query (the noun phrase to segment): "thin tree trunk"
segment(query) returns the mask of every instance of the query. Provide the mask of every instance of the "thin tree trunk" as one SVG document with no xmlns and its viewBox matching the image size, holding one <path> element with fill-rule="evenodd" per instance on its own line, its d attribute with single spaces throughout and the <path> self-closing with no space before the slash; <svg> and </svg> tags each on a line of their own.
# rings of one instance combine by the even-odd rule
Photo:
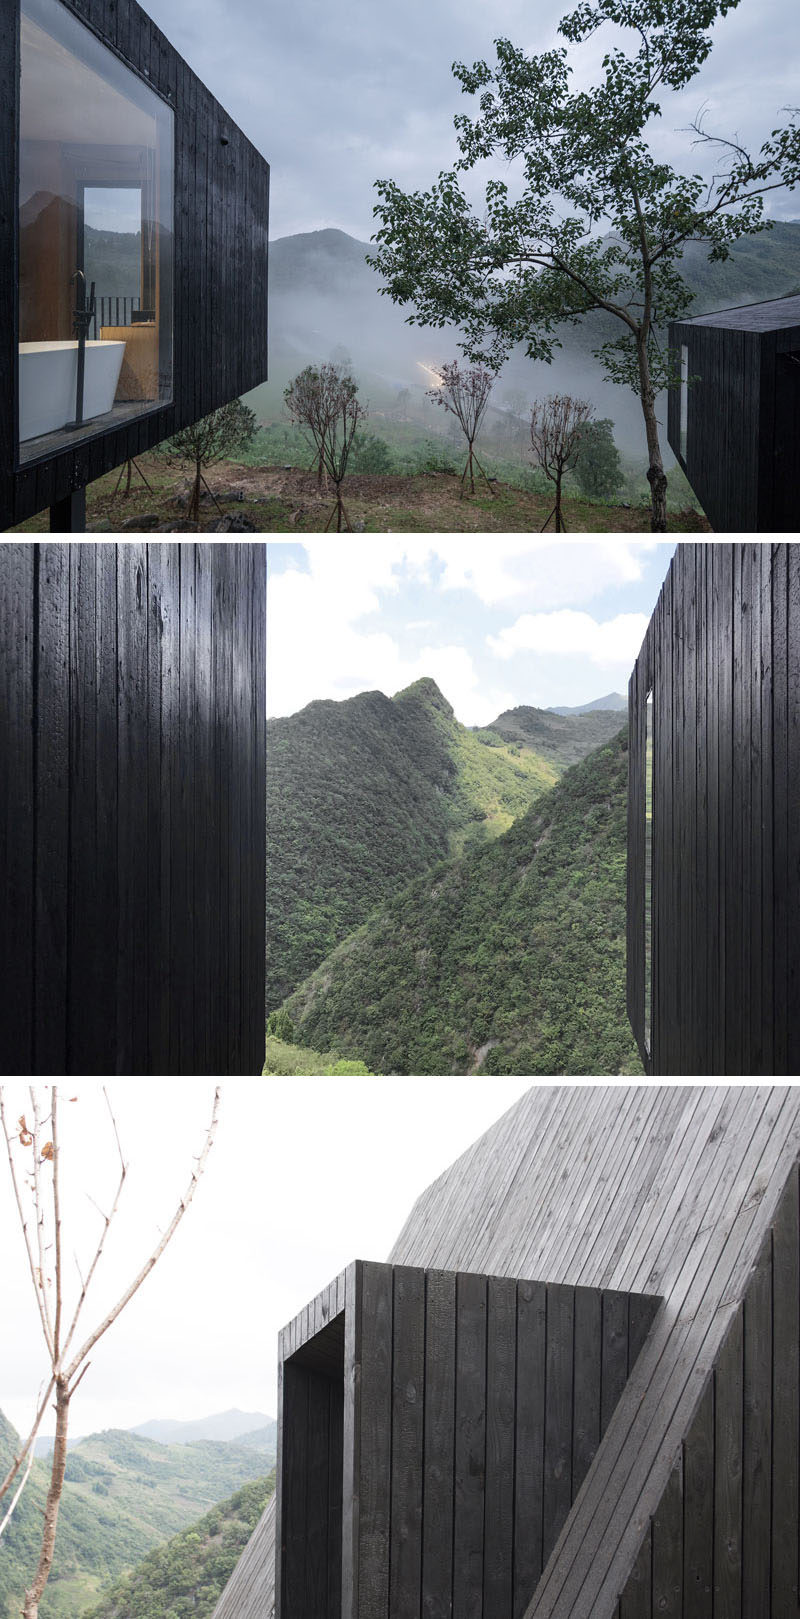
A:
<svg viewBox="0 0 800 1619">
<path fill-rule="evenodd" d="M 667 478 L 664 470 L 655 411 L 655 393 L 652 382 L 646 343 L 639 338 L 637 344 L 640 381 L 641 402 L 645 425 L 649 463 L 647 477 L 651 487 L 651 532 L 665 532 L 667 527 L 667 508 L 666 504 Z"/>
<path fill-rule="evenodd" d="M 556 498 L 555 513 L 556 521 L 555 525 L 557 534 L 563 531 L 563 527 L 561 507 L 561 490 L 562 474 L 560 466 L 557 471 L 556 480 Z"/>
<path fill-rule="evenodd" d="M 37 1572 L 32 1586 L 26 1591 L 23 1609 L 23 1619 L 38 1619 L 38 1605 L 49 1576 L 53 1558 L 60 1501 L 63 1485 L 67 1456 L 67 1435 L 70 1395 L 66 1379 L 60 1376 L 56 1382 L 56 1427 L 50 1483 L 45 1506 L 42 1542 Z"/>
<path fill-rule="evenodd" d="M 190 506 L 189 511 L 189 522 L 194 521 L 199 525 L 199 512 L 202 471 L 202 466 L 200 461 L 196 461 L 195 477 Z"/>
</svg>

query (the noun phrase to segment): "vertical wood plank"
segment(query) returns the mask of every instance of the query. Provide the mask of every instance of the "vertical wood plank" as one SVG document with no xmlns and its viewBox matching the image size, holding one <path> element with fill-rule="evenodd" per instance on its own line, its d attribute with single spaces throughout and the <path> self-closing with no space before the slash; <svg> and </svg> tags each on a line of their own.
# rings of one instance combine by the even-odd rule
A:
<svg viewBox="0 0 800 1619">
<path fill-rule="evenodd" d="M 683 1619 L 712 1619 L 713 1608 L 714 1482 L 714 1378 L 709 1377 L 683 1447 L 684 1506 L 683 1591 Z"/>
<path fill-rule="evenodd" d="M 419 1619 L 421 1596 L 423 1437 L 425 1342 L 425 1273 L 417 1268 L 397 1266 L 393 1268 L 393 1345 L 391 1455 L 391 1520 L 389 1609 L 394 1619 Z"/>
<path fill-rule="evenodd" d="M 772 1614 L 791 1614 L 798 1608 L 798 1540 L 800 1533 L 800 1503 L 798 1489 L 798 1436 L 800 1432 L 800 1196 L 797 1164 L 794 1165 L 779 1205 L 773 1229 L 773 1274 L 772 1501 Z"/>
<path fill-rule="evenodd" d="M 4 902 L 0 907 L 0 1070 L 4 1075 L 34 1073 L 34 977 L 35 795 L 34 752 L 35 662 L 37 637 L 39 550 L 34 544 L 11 543 L 0 548 L 0 759 L 7 762 L 0 778 L 0 860 L 5 875 Z"/>
<path fill-rule="evenodd" d="M 387 1619 L 389 1611 L 389 1562 L 391 1507 L 390 1494 L 391 1472 L 393 1304 L 392 1271 L 389 1265 L 364 1264 L 362 1268 L 361 1327 L 362 1343 L 360 1385 L 359 1547 L 358 1619 Z"/>
<path fill-rule="evenodd" d="M 513 1597 L 514 1465 L 515 1441 L 516 1327 L 516 1282 L 506 1278 L 489 1277 L 487 1288 L 487 1403 L 484 1578 L 483 1619 L 510 1619 Z"/>
<path fill-rule="evenodd" d="M 44 544 L 39 549 L 38 607 L 34 749 L 36 757 L 35 825 L 36 829 L 34 1000 L 34 1073 L 57 1075 L 67 1073 L 67 992 L 69 868 L 69 800 L 70 594 L 71 546 L 63 541 Z"/>
<path fill-rule="evenodd" d="M 517 1442 L 515 1464 L 515 1510 L 514 1619 L 520 1619 L 529 1603 L 542 1570 L 544 1456 L 546 1337 L 546 1290 L 543 1283 L 520 1281 L 518 1285 L 517 1316 Z"/>
<path fill-rule="evenodd" d="M 586 1475 L 599 1445 L 601 1433 L 601 1388 L 602 1298 L 597 1290 L 578 1287 L 575 1292 L 573 1435 L 572 1467 L 574 1496 Z"/>
<path fill-rule="evenodd" d="M 652 1606 L 654 1614 L 665 1615 L 669 1619 L 681 1619 L 683 1612 L 683 1494 L 682 1459 L 680 1455 L 671 1471 L 667 1485 L 652 1522 Z"/>
<path fill-rule="evenodd" d="M 743 1520 L 748 1529 L 743 1538 L 742 1577 L 742 1619 L 758 1619 L 769 1612 L 770 1594 L 772 1431 L 772 1247 L 769 1233 L 747 1290 L 744 1306 L 743 1435 Z"/>
<path fill-rule="evenodd" d="M 544 1453 L 544 1561 L 549 1556 L 568 1514 L 572 1499 L 572 1438 L 574 1295 L 572 1288 L 547 1286 L 545 1442 Z"/>
<path fill-rule="evenodd" d="M 423 1492 L 424 1499 L 422 1573 L 422 1619 L 449 1619 L 452 1612 L 453 1543 L 453 1482 L 455 1449 L 455 1357 L 456 1345 L 455 1276 L 443 1271 L 428 1271 L 426 1275 L 425 1412 Z"/>
<path fill-rule="evenodd" d="M 727 1619 L 742 1619 L 742 1463 L 743 1355 L 743 1318 L 740 1310 L 735 1316 L 722 1347 L 714 1374 L 715 1388 L 714 1577 L 714 1613 L 724 1614 Z"/>
<path fill-rule="evenodd" d="M 456 1395 L 453 1609 L 467 1619 L 481 1619 L 484 1563 L 484 1495 L 486 1456 L 486 1340 L 487 1318 L 486 1278 L 459 1272 L 457 1279 Z"/>
</svg>

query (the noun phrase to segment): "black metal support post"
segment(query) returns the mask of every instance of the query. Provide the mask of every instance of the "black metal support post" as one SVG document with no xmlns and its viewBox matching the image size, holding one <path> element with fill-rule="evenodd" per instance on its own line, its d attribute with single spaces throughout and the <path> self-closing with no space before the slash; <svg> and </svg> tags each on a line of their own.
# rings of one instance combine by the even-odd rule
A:
<svg viewBox="0 0 800 1619">
<path fill-rule="evenodd" d="M 84 533 L 86 528 L 86 492 L 85 487 L 75 491 L 50 507 L 50 533 Z"/>
</svg>

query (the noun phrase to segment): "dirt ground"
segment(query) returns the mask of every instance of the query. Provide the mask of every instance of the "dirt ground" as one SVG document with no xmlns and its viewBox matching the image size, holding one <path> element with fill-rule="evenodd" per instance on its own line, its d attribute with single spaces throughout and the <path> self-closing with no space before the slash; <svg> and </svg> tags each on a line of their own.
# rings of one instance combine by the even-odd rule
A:
<svg viewBox="0 0 800 1619">
<path fill-rule="evenodd" d="M 255 467 L 226 463 L 210 470 L 206 478 L 211 494 L 204 492 L 199 526 L 186 521 L 188 486 L 185 476 L 165 467 L 156 456 L 142 456 L 137 464 L 151 488 L 133 471 L 130 494 L 124 494 L 125 480 L 115 494 L 119 474 L 115 470 L 87 489 L 87 532 L 238 533 L 318 533 L 324 531 L 336 506 L 332 491 L 319 490 L 315 473 L 292 467 Z M 355 474 L 343 486 L 344 503 L 353 529 L 358 532 L 540 532 L 553 504 L 547 497 L 498 482 L 478 488 L 475 497 L 461 495 L 458 475 L 436 471 L 415 476 Z M 649 532 L 649 506 L 616 506 L 567 497 L 563 504 L 567 532 Z M 690 509 L 668 515 L 670 532 L 712 532 L 705 518 Z M 47 532 L 49 515 L 42 512 L 14 532 Z M 335 531 L 335 514 L 329 531 Z"/>
</svg>

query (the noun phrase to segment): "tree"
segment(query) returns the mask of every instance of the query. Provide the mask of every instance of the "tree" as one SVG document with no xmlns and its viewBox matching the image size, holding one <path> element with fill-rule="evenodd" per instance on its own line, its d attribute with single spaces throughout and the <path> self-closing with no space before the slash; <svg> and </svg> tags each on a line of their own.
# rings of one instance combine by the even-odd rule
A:
<svg viewBox="0 0 800 1619">
<path fill-rule="evenodd" d="M 619 453 L 613 438 L 613 422 L 608 418 L 599 420 L 589 420 L 579 429 L 577 458 L 574 470 L 579 487 L 585 495 L 602 499 L 612 499 L 619 490 L 623 480 Z"/>
<path fill-rule="evenodd" d="M 202 484 L 211 494 L 203 474 L 204 468 L 245 449 L 252 440 L 257 428 L 255 412 L 236 399 L 197 422 L 182 429 L 159 448 L 168 461 L 191 465 L 194 469 L 194 480 L 187 514 L 189 521 L 199 522 L 199 507 Z"/>
<path fill-rule="evenodd" d="M 427 391 L 429 398 L 454 416 L 468 442 L 468 457 L 461 478 L 461 491 L 469 474 L 471 494 L 475 495 L 474 466 L 477 466 L 491 492 L 489 482 L 474 450 L 474 444 L 488 404 L 494 380 L 493 371 L 481 366 L 461 371 L 457 361 L 442 364 L 438 371 L 442 386 Z"/>
<path fill-rule="evenodd" d="M 358 385 L 349 373 L 343 371 L 337 364 L 326 363 L 318 367 L 308 366 L 284 389 L 284 398 L 292 420 L 310 432 L 315 446 L 320 478 L 323 468 L 333 480 L 336 493 L 336 504 L 326 524 L 326 532 L 335 516 L 337 520 L 337 532 L 341 531 L 343 518 L 349 531 L 352 527 L 343 504 L 342 486 L 358 426 L 367 416 L 366 408 L 358 400 Z"/>
<path fill-rule="evenodd" d="M 590 403 L 564 395 L 555 394 L 535 403 L 532 409 L 530 421 L 531 445 L 535 461 L 555 487 L 555 505 L 542 526 L 542 533 L 553 516 L 557 533 L 566 531 L 561 507 L 563 473 L 575 467 L 580 450 L 580 435 L 591 414 L 592 408 Z"/>
<path fill-rule="evenodd" d="M 751 155 L 737 141 L 725 141 L 694 122 L 695 143 L 713 147 L 718 163 L 710 181 L 697 173 L 685 175 L 657 159 L 647 143 L 648 126 L 660 115 L 659 92 L 684 90 L 709 55 L 713 22 L 736 6 L 739 0 L 582 0 L 562 21 L 558 31 L 567 44 L 531 57 L 505 39 L 495 40 L 497 64 L 453 65 L 464 92 L 481 97 L 478 117 L 455 117 L 460 156 L 453 171 L 441 174 L 429 192 L 404 194 L 394 181 L 378 181 L 376 251 L 370 262 L 386 280 L 383 290 L 398 303 L 416 305 L 410 322 L 461 327 L 462 346 L 471 359 L 498 366 L 516 343 L 524 343 L 530 358 L 551 361 L 559 323 L 576 323 L 592 311 L 603 311 L 617 333 L 594 350 L 612 380 L 632 386 L 641 400 L 647 447 L 653 531 L 666 528 L 666 485 L 655 406 L 657 390 L 678 383 L 673 363 L 658 337 L 666 322 L 685 313 L 691 297 L 679 269 L 684 247 L 690 240 L 707 245 L 711 261 L 725 259 L 737 237 L 764 229 L 764 193 L 800 182 L 800 128 L 794 118 Z M 505 179 L 488 180 L 485 213 L 474 212 L 460 187 L 458 174 L 491 157 L 518 165 L 521 184 L 515 201 Z M 568 49 L 587 43 L 606 24 L 626 31 L 607 48 L 597 84 L 573 90 Z"/>
<path fill-rule="evenodd" d="M 32 1465 L 35 1438 L 51 1396 L 55 1392 L 56 1428 L 38 1564 L 32 1584 L 25 1594 L 22 1619 L 37 1619 L 39 1604 L 50 1574 L 67 1458 L 67 1440 L 71 1401 L 90 1364 L 89 1355 L 143 1283 L 164 1252 L 193 1197 L 215 1137 L 220 1089 L 215 1090 L 210 1125 L 187 1187 L 170 1222 L 147 1260 L 104 1318 L 92 1328 L 76 1351 L 72 1346 L 83 1315 L 86 1298 L 101 1259 L 110 1227 L 117 1212 L 127 1173 L 115 1119 L 105 1093 L 120 1164 L 120 1175 L 110 1212 L 104 1216 L 100 1237 L 85 1274 L 79 1273 L 80 1285 L 73 1313 L 68 1317 L 64 1271 L 60 1187 L 59 1092 L 51 1087 L 49 1116 L 35 1087 L 30 1087 L 30 1124 L 26 1114 L 20 1116 L 14 1128 L 7 1116 L 3 1091 L 0 1086 L 0 1125 L 5 1139 L 13 1189 L 49 1364 L 48 1380 L 31 1430 L 0 1486 L 0 1501 L 4 1498 L 24 1467 L 23 1475 L 0 1526 L 0 1535 L 8 1524 Z M 53 1263 L 52 1301 L 47 1271 Z"/>
</svg>

